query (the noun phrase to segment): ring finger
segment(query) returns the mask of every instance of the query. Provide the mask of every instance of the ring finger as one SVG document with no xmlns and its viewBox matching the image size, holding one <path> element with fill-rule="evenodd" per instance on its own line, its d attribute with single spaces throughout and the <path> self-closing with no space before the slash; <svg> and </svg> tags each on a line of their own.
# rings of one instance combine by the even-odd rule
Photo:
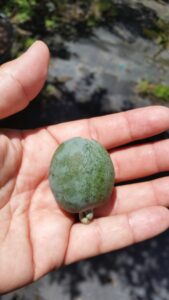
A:
<svg viewBox="0 0 169 300">
<path fill-rule="evenodd" d="M 160 206 L 169 207 L 169 177 L 164 177 L 153 180 L 145 182 L 124 185 L 115 187 L 111 200 L 107 204 L 102 207 L 95 210 L 96 217 L 101 217 L 111 215 L 129 213 L 136 210 L 146 207 L 153 206 Z"/>
<path fill-rule="evenodd" d="M 122 182 L 139 178 L 162 172 L 169 170 L 169 158 L 168 154 L 169 144 L 169 139 L 156 142 L 138 145 L 130 147 L 126 147 L 114 150 L 110 154 L 115 168 L 115 172 L 116 182 Z"/>
</svg>

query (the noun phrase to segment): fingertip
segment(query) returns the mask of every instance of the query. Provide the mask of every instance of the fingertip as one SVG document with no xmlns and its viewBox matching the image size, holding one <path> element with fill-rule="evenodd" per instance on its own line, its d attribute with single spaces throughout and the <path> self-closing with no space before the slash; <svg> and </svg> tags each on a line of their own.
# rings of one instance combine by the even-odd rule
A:
<svg viewBox="0 0 169 300">
<path fill-rule="evenodd" d="M 33 74 L 34 82 L 36 82 L 36 86 L 38 87 L 38 92 L 42 87 L 45 81 L 48 74 L 48 70 L 50 57 L 50 54 L 48 46 L 42 41 L 41 40 L 37 40 L 32 44 L 24 54 L 27 56 L 28 64 L 30 62 L 32 66 L 32 72 L 30 69 L 29 64 L 28 66 L 28 71 L 31 79 Z M 34 96 L 35 95 L 32 95 L 32 99 Z M 37 77 L 37 81 L 36 79 Z"/>
<path fill-rule="evenodd" d="M 36 70 L 35 68 L 37 67 L 37 71 L 39 71 L 39 68 L 41 68 L 41 74 L 44 78 L 44 75 L 46 75 L 48 68 L 50 56 L 50 54 L 48 46 L 43 41 L 39 40 L 37 40 L 28 48 L 26 52 L 25 52 L 17 59 L 20 60 L 22 59 L 22 65 L 23 63 L 23 59 L 25 59 L 25 64 L 26 62 L 26 61 L 31 62 L 34 69 L 35 72 Z M 35 63 L 34 65 L 32 64 Z"/>
<path fill-rule="evenodd" d="M 33 56 L 34 52 L 36 56 L 38 50 L 39 52 L 40 50 L 41 55 L 44 55 L 48 60 L 48 62 L 50 58 L 50 54 L 49 49 L 46 43 L 41 40 L 38 40 L 34 42 L 27 50 L 24 54 L 31 53 Z"/>
<path fill-rule="evenodd" d="M 162 120 L 164 122 L 168 122 L 169 118 L 169 108 L 165 106 L 161 105 L 157 105 L 153 106 L 150 106 L 149 109 L 151 112 L 151 116 L 150 114 L 152 122 L 159 122 L 157 121 Z"/>
<path fill-rule="evenodd" d="M 157 235 L 161 233 L 169 228 L 169 211 L 166 207 L 160 206 L 154 206 L 150 207 L 141 209 L 140 210 L 129 214 L 129 223 L 132 230 L 134 236 L 134 240 L 137 242 L 150 238 Z"/>
<path fill-rule="evenodd" d="M 163 105 L 155 105 L 151 107 L 155 108 L 154 109 L 154 113 L 155 111 L 158 115 L 158 113 L 164 114 L 166 114 L 164 115 L 169 114 L 169 108 Z"/>
<path fill-rule="evenodd" d="M 27 51 L 20 56 L 20 57 L 13 61 L 14 62 L 13 67 L 13 73 L 16 78 L 21 78 L 19 79 L 22 83 L 22 84 L 27 92 L 28 98 L 31 100 L 36 97 L 39 92 L 43 86 L 47 76 L 50 56 L 49 50 L 46 44 L 42 41 L 37 40 L 39 41 L 34 42 L 27 50 Z M 11 64 L 10 67 L 11 69 Z"/>
</svg>

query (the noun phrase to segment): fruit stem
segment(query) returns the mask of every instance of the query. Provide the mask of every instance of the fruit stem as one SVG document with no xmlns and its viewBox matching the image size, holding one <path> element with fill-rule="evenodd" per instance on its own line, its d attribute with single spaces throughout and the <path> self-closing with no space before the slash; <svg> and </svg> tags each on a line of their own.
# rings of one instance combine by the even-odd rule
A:
<svg viewBox="0 0 169 300">
<path fill-rule="evenodd" d="M 85 224 L 89 224 L 93 218 L 94 217 L 94 213 L 92 209 L 88 210 L 87 210 L 79 213 L 79 219 L 81 223 Z"/>
</svg>

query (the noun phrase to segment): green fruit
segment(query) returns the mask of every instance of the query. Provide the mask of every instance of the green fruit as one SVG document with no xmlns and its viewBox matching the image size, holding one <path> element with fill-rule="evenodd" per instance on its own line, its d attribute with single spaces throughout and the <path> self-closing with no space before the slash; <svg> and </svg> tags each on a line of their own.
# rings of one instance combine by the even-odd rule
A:
<svg viewBox="0 0 169 300">
<path fill-rule="evenodd" d="M 50 186 L 55 197 L 61 208 L 68 212 L 80 214 L 80 218 L 83 223 L 88 223 L 93 217 L 92 209 L 100 206 L 107 202 L 111 195 L 114 182 L 114 170 L 112 162 L 108 153 L 103 147 L 103 146 L 94 140 L 90 140 L 77 137 L 66 141 L 59 146 L 55 152 L 51 162 L 49 173 L 49 180 Z"/>
</svg>

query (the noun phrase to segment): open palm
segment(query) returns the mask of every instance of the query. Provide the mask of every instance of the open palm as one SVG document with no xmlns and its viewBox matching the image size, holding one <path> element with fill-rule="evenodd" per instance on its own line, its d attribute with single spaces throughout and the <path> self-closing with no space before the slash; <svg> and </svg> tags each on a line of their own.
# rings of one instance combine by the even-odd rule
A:
<svg viewBox="0 0 169 300">
<path fill-rule="evenodd" d="M 169 129 L 169 108 L 154 106 L 102 117 L 70 122 L 31 131 L 17 131 L 2 129 L 0 133 L 0 264 L 0 292 L 4 293 L 34 281 L 54 268 L 82 259 L 126 246 L 154 236 L 167 229 L 169 225 L 169 178 L 167 177 L 141 183 L 125 184 L 115 187 L 111 201 L 105 206 L 96 210 L 96 219 L 89 225 L 85 225 L 75 222 L 74 216 L 64 213 L 58 206 L 51 192 L 48 182 L 48 171 L 51 158 L 58 145 L 66 139 L 76 136 L 96 139 L 106 147 L 112 158 L 115 168 L 117 183 L 143 177 L 160 172 L 169 170 L 169 158 L 168 153 L 169 141 L 165 140 L 146 144 L 126 145 L 131 142 L 149 137 Z M 0 100 L 0 119 L 24 108 L 32 98 L 36 96 L 43 84 L 47 73 L 49 55 L 47 47 L 41 42 L 36 42 L 26 53 L 19 58 L 2 66 L 0 70 L 0 90 L 2 96 Z"/>
</svg>

